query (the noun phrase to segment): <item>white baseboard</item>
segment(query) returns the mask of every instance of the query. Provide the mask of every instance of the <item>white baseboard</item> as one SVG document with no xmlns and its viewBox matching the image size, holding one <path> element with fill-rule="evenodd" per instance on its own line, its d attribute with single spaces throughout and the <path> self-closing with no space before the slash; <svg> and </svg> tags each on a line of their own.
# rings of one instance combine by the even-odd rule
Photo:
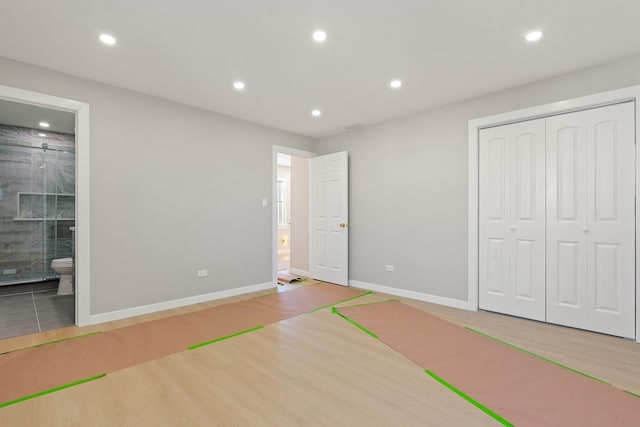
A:
<svg viewBox="0 0 640 427">
<path fill-rule="evenodd" d="M 307 277 L 311 276 L 309 275 L 311 274 L 307 271 L 296 269 L 290 268 L 289 271 L 291 274 Z"/>
<path fill-rule="evenodd" d="M 458 300 L 419 292 L 396 288 L 364 282 L 352 280 L 349 280 L 349 285 L 360 288 L 393 295 L 446 306 L 466 310 L 471 310 L 467 301 Z"/>
<path fill-rule="evenodd" d="M 239 295 L 263 290 L 273 288 L 277 285 L 271 282 L 266 282 L 260 284 L 252 285 L 200 295 L 158 303 L 135 307 L 104 313 L 89 315 L 86 323 L 82 324 L 78 324 L 78 326 L 83 326 L 107 322 L 126 318 L 165 310 L 200 303 Z"/>
</svg>

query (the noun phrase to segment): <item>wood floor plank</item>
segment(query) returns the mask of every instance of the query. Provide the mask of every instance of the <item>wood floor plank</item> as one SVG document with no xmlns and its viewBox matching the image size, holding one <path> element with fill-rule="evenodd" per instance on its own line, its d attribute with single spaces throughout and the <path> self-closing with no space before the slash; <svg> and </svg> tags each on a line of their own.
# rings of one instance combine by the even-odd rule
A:
<svg viewBox="0 0 640 427">
<path fill-rule="evenodd" d="M 35 426 L 46 416 L 51 425 L 142 425 L 167 426 L 184 425 L 293 426 L 297 425 L 370 426 L 466 426 L 494 426 L 499 424 L 425 375 L 421 369 L 385 345 L 353 328 L 326 309 L 270 325 L 260 330 L 194 350 L 183 352 L 114 373 L 93 383 L 89 383 L 6 408 L 2 416 L 10 425 Z"/>
<path fill-rule="evenodd" d="M 497 425 L 492 420 L 424 374 L 421 369 L 343 320 L 323 309 L 238 337 L 113 373 L 99 380 L 61 391 L 0 410 L 0 424 L 28 426 L 53 425 L 66 426 L 139 425 L 230 425 L 239 420 L 245 422 L 256 421 L 256 425 L 273 425 L 273 420 L 283 420 L 279 425 L 473 425 Z M 404 303 L 462 326 L 469 326 L 612 383 L 621 388 L 640 393 L 640 345 L 628 340 L 486 312 L 472 312 L 401 298 Z M 274 289 L 82 328 L 72 327 L 0 341 L 0 352 L 94 331 L 111 329 L 267 294 Z M 398 297 L 376 293 L 342 305 L 352 305 L 385 300 Z M 252 410 L 265 412 L 261 418 L 249 420 L 245 401 L 253 402 Z M 236 366 L 246 367 L 238 372 Z"/>
</svg>

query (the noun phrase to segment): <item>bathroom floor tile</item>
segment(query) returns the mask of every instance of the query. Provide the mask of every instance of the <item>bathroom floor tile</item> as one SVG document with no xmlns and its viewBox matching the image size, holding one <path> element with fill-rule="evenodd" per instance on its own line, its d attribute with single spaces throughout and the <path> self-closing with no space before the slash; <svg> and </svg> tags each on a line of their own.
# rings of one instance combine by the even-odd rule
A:
<svg viewBox="0 0 640 427">
<path fill-rule="evenodd" d="M 62 318 L 60 319 L 52 319 L 40 322 L 40 327 L 41 331 L 45 331 L 67 327 L 75 325 L 73 319 L 70 320 L 66 318 Z"/>
<path fill-rule="evenodd" d="M 0 328 L 0 339 L 10 338 L 11 337 L 30 334 L 39 332 L 38 324 L 34 322 L 35 323 L 21 325 L 13 326 L 6 328 Z"/>
<path fill-rule="evenodd" d="M 31 294 L 23 294 L 6 296 L 0 297 L 0 316 L 11 316 L 21 312 L 29 312 L 35 314 L 35 310 L 33 302 L 33 298 Z"/>
<path fill-rule="evenodd" d="M 62 324 L 58 327 L 69 326 L 75 324 L 75 299 L 74 295 L 57 295 L 56 290 L 35 294 L 34 295 L 38 316 L 41 326 L 46 323 Z"/>
<path fill-rule="evenodd" d="M 20 285 L 20 288 L 12 286 L 13 290 L 6 290 L 4 295 L 0 294 L 0 339 L 66 327 L 75 325 L 75 295 L 57 295 L 57 281 L 48 281 L 48 282 Z M 16 290 L 27 293 L 12 294 Z"/>
</svg>

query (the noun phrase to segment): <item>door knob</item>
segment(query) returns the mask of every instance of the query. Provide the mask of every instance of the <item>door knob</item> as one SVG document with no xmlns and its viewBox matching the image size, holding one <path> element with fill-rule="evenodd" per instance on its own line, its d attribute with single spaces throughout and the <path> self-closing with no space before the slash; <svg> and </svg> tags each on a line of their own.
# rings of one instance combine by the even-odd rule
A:
<svg viewBox="0 0 640 427">
<path fill-rule="evenodd" d="M 348 227 L 346 226 L 349 224 L 344 223 L 342 223 L 338 225 L 342 228 Z"/>
</svg>

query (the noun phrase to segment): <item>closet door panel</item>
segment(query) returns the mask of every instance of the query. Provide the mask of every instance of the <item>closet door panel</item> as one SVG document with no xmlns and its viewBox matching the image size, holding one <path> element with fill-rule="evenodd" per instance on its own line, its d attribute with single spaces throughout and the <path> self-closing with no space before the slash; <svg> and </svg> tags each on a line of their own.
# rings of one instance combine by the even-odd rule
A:
<svg viewBox="0 0 640 427">
<path fill-rule="evenodd" d="M 480 131 L 480 231 L 479 308 L 544 321 L 544 268 L 545 256 L 544 233 L 545 210 L 544 133 L 544 119 L 487 129 Z"/>
<path fill-rule="evenodd" d="M 635 336 L 635 172 L 634 111 L 633 104 L 626 103 L 547 118 L 547 321 L 554 323 L 631 338 Z"/>
<path fill-rule="evenodd" d="M 523 317 L 539 320 L 545 320 L 545 143 L 545 120 L 534 120 L 510 125 L 511 165 L 510 248 L 511 257 L 510 264 L 510 306 L 513 314 Z"/>
<path fill-rule="evenodd" d="M 634 108 L 632 103 L 625 103 L 587 111 L 587 156 L 589 165 L 587 177 L 588 211 L 588 268 L 587 295 L 589 312 L 586 328 L 595 331 L 633 338 L 635 334 L 635 157 L 634 132 Z"/>
<path fill-rule="evenodd" d="M 586 320 L 586 311 L 587 297 L 585 288 L 587 269 L 587 197 L 586 114 L 581 112 L 551 117 L 546 120 L 547 172 L 547 232 L 546 241 L 547 249 L 546 280 L 547 292 L 546 317 L 548 322 L 582 328 Z"/>
<path fill-rule="evenodd" d="M 509 133 L 507 128 L 502 127 L 480 130 L 479 149 L 479 254 L 479 307 L 483 309 L 502 312 L 508 310 L 509 288 L 508 284 L 509 272 L 508 223 L 510 195 L 508 190 L 510 185 L 510 167 Z"/>
</svg>

